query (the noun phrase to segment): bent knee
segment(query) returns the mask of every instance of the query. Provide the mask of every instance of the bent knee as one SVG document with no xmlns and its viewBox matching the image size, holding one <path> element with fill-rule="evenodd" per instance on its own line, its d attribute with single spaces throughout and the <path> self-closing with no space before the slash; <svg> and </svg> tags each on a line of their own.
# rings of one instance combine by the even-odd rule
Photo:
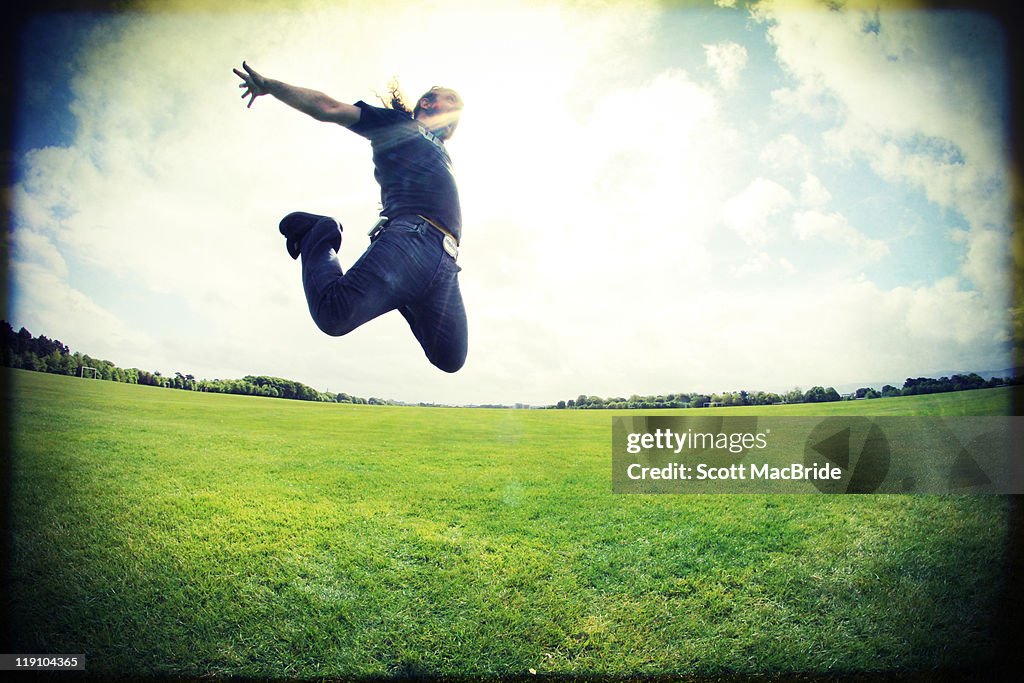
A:
<svg viewBox="0 0 1024 683">
<path fill-rule="evenodd" d="M 346 335 L 355 329 L 356 325 L 347 320 L 343 319 L 319 317 L 314 317 L 314 322 L 321 331 L 326 334 L 333 337 L 338 337 Z"/>
<path fill-rule="evenodd" d="M 431 358 L 430 361 L 434 366 L 447 373 L 454 373 L 460 370 L 464 365 L 466 358 L 465 354 L 460 356 L 439 358 Z"/>
</svg>

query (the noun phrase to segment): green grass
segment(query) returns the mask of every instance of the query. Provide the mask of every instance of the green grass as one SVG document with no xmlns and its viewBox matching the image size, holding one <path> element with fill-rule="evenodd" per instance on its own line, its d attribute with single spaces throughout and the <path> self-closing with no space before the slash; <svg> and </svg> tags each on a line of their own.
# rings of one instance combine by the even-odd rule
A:
<svg viewBox="0 0 1024 683">
<path fill-rule="evenodd" d="M 1008 533 L 1008 500 L 998 496 L 620 495 L 611 494 L 611 412 L 432 409 L 337 405 L 183 392 L 10 370 L 8 406 L 11 430 L 10 501 L 13 540 L 8 599 L 18 652 L 84 653 L 91 673 L 279 678 L 452 676 L 492 677 L 528 674 L 629 675 L 922 670 L 982 666 L 995 655 L 994 619 L 1003 578 L 1001 560 Z M 759 409 L 758 414 L 1009 414 L 1010 391 L 995 389 L 957 394 Z"/>
</svg>

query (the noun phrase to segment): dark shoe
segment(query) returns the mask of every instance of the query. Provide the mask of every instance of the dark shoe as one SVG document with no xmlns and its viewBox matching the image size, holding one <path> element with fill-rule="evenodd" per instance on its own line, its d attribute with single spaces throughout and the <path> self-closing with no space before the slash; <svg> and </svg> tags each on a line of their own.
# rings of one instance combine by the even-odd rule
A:
<svg viewBox="0 0 1024 683">
<path fill-rule="evenodd" d="M 294 259 L 299 258 L 302 239 L 320 220 L 330 220 L 338 226 L 339 234 L 342 229 L 341 224 L 331 218 L 325 216 L 303 212 L 293 212 L 284 217 L 280 222 L 279 229 L 286 239 L 286 248 L 290 256 Z"/>
</svg>

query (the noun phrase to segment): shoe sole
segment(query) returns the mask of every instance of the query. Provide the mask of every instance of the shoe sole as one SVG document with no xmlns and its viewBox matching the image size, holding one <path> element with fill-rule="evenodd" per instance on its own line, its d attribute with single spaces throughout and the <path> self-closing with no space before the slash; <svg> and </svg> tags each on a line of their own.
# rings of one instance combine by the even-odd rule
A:
<svg viewBox="0 0 1024 683">
<path fill-rule="evenodd" d="M 325 218 L 330 218 L 338 228 L 339 232 L 343 231 L 341 223 L 331 217 L 303 212 L 293 212 L 284 217 L 279 224 L 279 230 L 286 239 L 286 250 L 292 259 L 298 259 L 301 254 L 301 240 L 312 228 L 317 223 Z M 298 229 L 291 228 L 285 224 L 293 221 L 303 220 L 305 224 Z"/>
</svg>

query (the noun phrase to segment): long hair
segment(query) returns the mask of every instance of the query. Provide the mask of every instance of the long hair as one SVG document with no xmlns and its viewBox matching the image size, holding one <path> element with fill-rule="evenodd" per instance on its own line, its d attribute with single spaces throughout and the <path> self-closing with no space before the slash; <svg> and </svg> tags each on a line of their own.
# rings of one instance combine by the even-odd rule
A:
<svg viewBox="0 0 1024 683">
<path fill-rule="evenodd" d="M 433 86 L 425 93 L 418 98 L 413 108 L 409 107 L 399 85 L 397 78 L 393 77 L 388 83 L 386 96 L 378 94 L 378 97 L 386 108 L 392 109 L 406 113 L 415 118 L 421 110 L 420 102 L 425 98 L 429 102 L 435 101 L 438 91 L 446 89 L 442 86 Z"/>
<path fill-rule="evenodd" d="M 387 96 L 378 94 L 378 97 L 386 108 L 392 109 L 406 113 L 410 115 L 414 115 L 414 111 L 408 107 L 397 79 L 393 77 L 389 82 L 387 86 Z"/>
</svg>

